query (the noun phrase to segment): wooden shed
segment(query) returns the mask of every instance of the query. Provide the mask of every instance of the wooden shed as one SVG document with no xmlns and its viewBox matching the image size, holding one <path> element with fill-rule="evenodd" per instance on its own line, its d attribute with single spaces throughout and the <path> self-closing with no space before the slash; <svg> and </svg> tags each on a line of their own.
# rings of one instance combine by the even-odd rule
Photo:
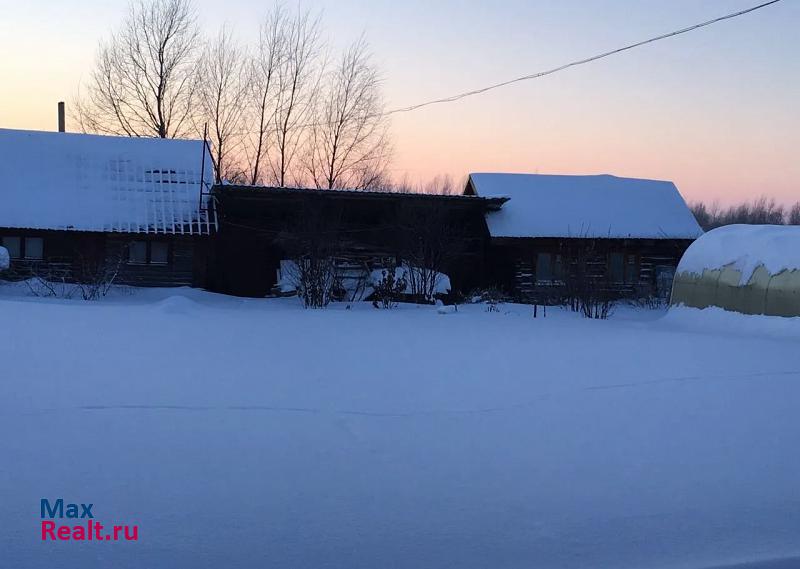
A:
<svg viewBox="0 0 800 569">
<path fill-rule="evenodd" d="M 0 129 L 0 243 L 11 253 L 11 277 L 21 279 L 36 276 L 49 280 L 80 281 L 95 279 L 101 272 L 113 274 L 115 283 L 142 286 L 203 286 L 205 278 L 205 258 L 209 236 L 215 231 L 216 223 L 207 188 L 212 179 L 211 162 L 203 141 L 151 139 Z"/>
<path fill-rule="evenodd" d="M 505 199 L 455 195 L 439 195 L 352 190 L 328 190 L 220 185 L 213 188 L 219 220 L 219 230 L 214 240 L 213 258 L 209 267 L 209 288 L 215 291 L 244 296 L 261 297 L 276 291 L 279 281 L 281 262 L 297 254 L 296 248 L 322 247 L 342 265 L 343 273 L 365 271 L 376 267 L 399 266 L 410 249 L 423 252 L 429 260 L 450 277 L 453 289 L 465 292 L 484 283 L 488 238 L 483 217 L 488 209 L 500 207 Z"/>
<path fill-rule="evenodd" d="M 464 195 L 507 199 L 499 210 L 487 212 L 486 222 L 491 241 L 487 261 L 492 283 L 521 300 L 546 303 L 562 301 L 566 290 L 577 280 L 588 280 L 613 298 L 668 296 L 676 266 L 685 250 L 702 231 L 674 184 L 670 182 L 624 178 L 606 175 L 594 176 L 571 176 L 481 173 L 470 175 Z"/>
</svg>

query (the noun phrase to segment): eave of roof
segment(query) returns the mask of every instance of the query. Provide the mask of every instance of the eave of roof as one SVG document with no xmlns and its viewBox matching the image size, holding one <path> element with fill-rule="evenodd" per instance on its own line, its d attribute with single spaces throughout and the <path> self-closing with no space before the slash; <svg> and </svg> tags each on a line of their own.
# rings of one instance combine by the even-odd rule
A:
<svg viewBox="0 0 800 569">
<path fill-rule="evenodd" d="M 261 198 L 268 198 L 275 195 L 309 195 L 348 198 L 361 198 L 383 200 L 402 198 L 447 201 L 470 203 L 481 203 L 489 209 L 499 209 L 502 204 L 508 201 L 509 197 L 487 197 L 456 194 L 431 194 L 423 193 L 344 189 L 326 189 L 238 185 L 223 184 L 213 186 L 212 191 L 218 194 L 244 197 Z"/>
</svg>

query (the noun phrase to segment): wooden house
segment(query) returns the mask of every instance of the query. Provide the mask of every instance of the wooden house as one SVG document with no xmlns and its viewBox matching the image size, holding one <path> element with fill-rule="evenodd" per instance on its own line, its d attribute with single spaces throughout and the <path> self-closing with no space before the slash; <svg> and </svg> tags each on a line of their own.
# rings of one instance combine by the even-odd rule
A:
<svg viewBox="0 0 800 569">
<path fill-rule="evenodd" d="M 345 276 L 387 267 L 424 266 L 447 275 L 454 291 L 465 293 L 478 288 L 497 287 L 524 301 L 558 302 L 579 276 L 617 297 L 664 295 L 670 288 L 675 268 L 684 250 L 702 232 L 673 183 L 602 176 L 554 176 L 503 174 L 471 174 L 463 195 L 438 195 L 369 191 L 260 187 L 221 184 L 211 188 L 212 164 L 203 141 L 149 139 L 0 129 L 0 243 L 11 253 L 11 278 L 39 277 L 59 281 L 93 281 L 100 275 L 113 275 L 114 283 L 141 286 L 194 286 L 228 294 L 262 297 L 281 289 L 283 262 L 312 251 L 333 258 Z"/>
<path fill-rule="evenodd" d="M 82 281 L 96 279 L 99 273 L 114 275 L 115 283 L 142 286 L 203 286 L 205 278 L 205 256 L 209 238 L 215 232 L 216 222 L 206 187 L 212 179 L 211 162 L 203 141 L 149 139 L 0 129 L 0 243 L 11 253 L 11 276 L 19 279 L 37 276 L 51 280 Z"/>
<path fill-rule="evenodd" d="M 469 175 L 464 195 L 507 199 L 500 209 L 486 213 L 486 226 L 490 241 L 487 256 L 489 281 L 522 300 L 546 303 L 559 302 L 575 280 L 588 280 L 611 297 L 635 297 L 668 296 L 677 263 L 691 242 L 703 233 L 674 184 L 670 182 L 605 176 L 571 176 L 479 173 Z"/>
</svg>

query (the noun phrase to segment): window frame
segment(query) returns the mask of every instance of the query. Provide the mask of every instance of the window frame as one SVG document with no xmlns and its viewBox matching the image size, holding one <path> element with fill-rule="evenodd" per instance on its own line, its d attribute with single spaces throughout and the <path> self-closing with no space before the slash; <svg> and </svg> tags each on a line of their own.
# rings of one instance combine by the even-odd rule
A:
<svg viewBox="0 0 800 569">
<path fill-rule="evenodd" d="M 632 253 L 628 251 L 612 251 L 608 253 L 607 262 L 608 279 L 612 283 L 628 285 L 635 285 L 639 283 L 640 268 L 639 257 L 638 253 Z M 612 258 L 618 254 L 621 258 L 621 271 L 619 279 L 614 279 Z M 632 266 L 632 272 L 628 272 Z"/>
<path fill-rule="evenodd" d="M 156 240 L 147 239 L 149 240 L 132 240 L 127 247 L 127 257 L 126 264 L 131 266 L 166 267 L 171 264 L 172 252 L 172 244 L 170 241 Z M 131 261 L 131 248 L 134 243 L 141 243 L 145 244 L 145 261 Z M 154 262 L 152 259 L 152 247 L 153 243 L 163 244 L 166 249 L 166 260 L 163 262 Z"/>
<path fill-rule="evenodd" d="M 45 257 L 44 253 L 45 249 L 44 242 L 44 238 L 39 236 L 25 236 L 22 240 L 23 244 L 21 253 L 23 254 L 21 258 L 27 261 L 42 261 Z M 34 257 L 29 256 L 29 240 L 37 240 L 41 242 L 41 252 L 40 256 Z"/>
<path fill-rule="evenodd" d="M 6 239 L 16 239 L 19 241 L 18 246 L 18 255 L 13 255 L 11 250 L 9 250 L 9 255 L 11 260 L 22 261 L 43 261 L 45 258 L 45 240 L 43 236 L 39 235 L 28 235 L 18 234 L 16 235 L 4 235 L 0 236 L 0 245 L 4 246 L 6 249 L 10 249 L 6 244 Z M 29 241 L 34 239 L 41 241 L 41 256 L 33 257 L 28 257 Z"/>
<path fill-rule="evenodd" d="M 170 259 L 170 243 L 167 241 L 148 241 L 147 254 L 148 252 L 148 265 L 161 266 L 165 266 L 169 265 Z M 164 249 L 164 261 L 153 261 L 153 245 L 163 245 Z"/>
<path fill-rule="evenodd" d="M 24 260 L 24 238 L 19 235 L 3 235 L 0 239 L 0 245 L 4 246 L 8 250 L 9 254 L 11 260 Z M 17 256 L 14 255 L 12 251 L 6 243 L 5 239 L 15 239 L 19 240 L 17 247 L 17 249 L 19 252 Z"/>
</svg>

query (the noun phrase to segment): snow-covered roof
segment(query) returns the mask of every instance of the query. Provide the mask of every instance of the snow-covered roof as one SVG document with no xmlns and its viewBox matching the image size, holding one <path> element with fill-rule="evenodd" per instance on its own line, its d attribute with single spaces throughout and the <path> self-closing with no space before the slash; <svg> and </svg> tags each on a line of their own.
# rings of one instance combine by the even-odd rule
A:
<svg viewBox="0 0 800 569">
<path fill-rule="evenodd" d="M 759 266 L 763 266 L 771 276 L 787 270 L 800 270 L 800 226 L 752 225 L 729 225 L 712 230 L 693 243 L 684 254 L 677 269 L 677 273 L 692 273 L 700 275 L 706 270 L 716 270 L 731 266 L 741 272 L 740 284 L 746 283 Z"/>
<path fill-rule="evenodd" d="M 492 173 L 472 173 L 466 191 L 484 197 L 506 197 L 510 199 L 499 211 L 487 213 L 487 223 L 492 237 L 588 237 L 611 238 L 665 238 L 694 239 L 703 233 L 673 182 L 614 177 L 610 175 L 581 176 Z"/>
<path fill-rule="evenodd" d="M 213 213 L 209 217 L 207 192 L 201 192 L 201 186 L 213 183 L 210 157 L 206 154 L 203 167 L 205 147 L 202 141 L 118 137 L 81 134 L 0 129 L 0 227 L 112 232 L 209 234 L 215 227 Z"/>
</svg>

